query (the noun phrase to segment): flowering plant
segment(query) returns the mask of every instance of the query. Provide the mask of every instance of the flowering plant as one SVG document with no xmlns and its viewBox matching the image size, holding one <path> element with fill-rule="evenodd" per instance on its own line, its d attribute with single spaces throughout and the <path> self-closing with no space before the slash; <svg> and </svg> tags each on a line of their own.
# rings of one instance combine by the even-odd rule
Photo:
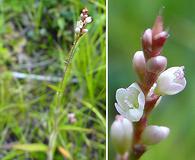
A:
<svg viewBox="0 0 195 160">
<path fill-rule="evenodd" d="M 124 160 L 128 159 L 131 160 L 135 160 L 140 158 L 146 150 L 148 145 L 157 144 L 168 136 L 170 131 L 168 127 L 153 125 L 148 125 L 147 120 L 151 112 L 159 103 L 163 96 L 168 95 L 172 95 L 176 94 L 180 92 L 185 88 L 186 84 L 186 80 L 184 76 L 184 67 L 171 67 L 166 70 L 167 64 L 167 58 L 161 55 L 161 52 L 166 41 L 169 35 L 167 31 L 164 30 L 162 16 L 158 16 L 154 24 L 152 29 L 147 29 L 144 33 L 142 37 L 142 47 L 143 51 L 138 51 L 134 54 L 133 61 L 133 67 L 139 79 L 138 81 L 133 83 L 127 88 L 121 88 L 116 91 L 116 99 L 117 103 L 115 103 L 116 110 L 121 114 L 120 118 L 116 118 L 111 127 L 111 137 L 118 154 L 118 159 Z M 128 143 L 123 141 L 128 140 L 130 141 Z M 129 121 L 128 123 L 125 121 Z"/>
<path fill-rule="evenodd" d="M 69 66 L 70 66 L 75 53 L 76 48 L 79 43 L 79 41 L 84 34 L 88 32 L 87 25 L 91 23 L 92 21 L 92 17 L 88 15 L 88 10 L 89 9 L 85 8 L 83 9 L 82 10 L 79 19 L 76 24 L 75 29 L 74 27 L 75 34 L 75 38 L 72 46 L 70 49 L 69 53 L 68 58 L 65 62 L 66 62 L 64 68 L 63 77 L 59 85 L 58 89 L 56 93 L 56 105 L 54 119 L 54 125 L 52 129 L 51 133 L 49 136 L 49 147 L 47 155 L 48 159 L 47 157 L 48 160 L 53 160 L 53 157 L 55 149 L 55 143 L 58 136 L 58 127 L 60 122 L 59 117 L 60 119 L 59 112 L 59 107 L 64 105 L 62 104 L 63 94 L 65 90 L 66 84 L 65 82 L 67 77 L 66 74 L 68 72 Z M 77 120 L 74 113 L 70 113 L 69 112 L 68 117 L 70 123 L 75 123 Z"/>
</svg>

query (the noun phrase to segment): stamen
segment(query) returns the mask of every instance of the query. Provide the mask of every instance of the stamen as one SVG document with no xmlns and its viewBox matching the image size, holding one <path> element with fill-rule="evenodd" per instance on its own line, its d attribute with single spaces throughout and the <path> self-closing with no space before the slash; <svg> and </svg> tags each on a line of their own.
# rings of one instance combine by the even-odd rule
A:
<svg viewBox="0 0 195 160">
<path fill-rule="evenodd" d="M 124 101 L 128 106 L 130 109 L 134 109 L 134 107 L 128 100 L 124 100 Z"/>
</svg>

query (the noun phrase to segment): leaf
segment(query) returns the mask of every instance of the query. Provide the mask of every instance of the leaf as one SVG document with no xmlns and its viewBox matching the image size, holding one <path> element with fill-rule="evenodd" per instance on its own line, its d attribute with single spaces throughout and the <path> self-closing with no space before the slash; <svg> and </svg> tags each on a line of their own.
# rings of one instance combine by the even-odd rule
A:
<svg viewBox="0 0 195 160">
<path fill-rule="evenodd" d="M 13 160 L 16 156 L 20 156 L 24 153 L 21 152 L 21 153 L 17 151 L 10 151 L 9 154 L 5 155 L 1 160 Z"/>
<path fill-rule="evenodd" d="M 58 129 L 63 130 L 72 131 L 85 132 L 90 133 L 94 131 L 91 129 L 79 127 L 71 125 L 65 125 L 67 126 L 63 126 Z"/>
<path fill-rule="evenodd" d="M 57 23 L 60 29 L 63 30 L 65 26 L 65 23 L 64 18 L 58 18 L 57 21 Z"/>
<path fill-rule="evenodd" d="M 101 121 L 104 126 L 105 128 L 106 126 L 106 121 L 104 117 L 102 115 L 98 110 L 99 109 L 96 109 L 93 105 L 88 102 L 81 100 L 81 104 L 82 102 L 84 106 L 85 105 L 87 107 L 96 114 L 96 115 Z"/>
<path fill-rule="evenodd" d="M 58 89 L 60 88 L 56 86 L 51 84 L 47 84 L 48 87 L 53 90 L 57 92 L 62 92 L 62 90 Z"/>
<path fill-rule="evenodd" d="M 47 152 L 48 148 L 46 145 L 37 143 L 33 143 L 35 144 L 14 144 L 12 147 L 13 149 L 25 151 L 30 152 Z"/>
</svg>

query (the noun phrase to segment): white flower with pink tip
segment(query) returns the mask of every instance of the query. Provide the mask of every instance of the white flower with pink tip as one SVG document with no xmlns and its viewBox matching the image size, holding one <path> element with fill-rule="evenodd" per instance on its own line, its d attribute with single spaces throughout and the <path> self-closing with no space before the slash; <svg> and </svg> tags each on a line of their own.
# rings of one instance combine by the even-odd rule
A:
<svg viewBox="0 0 195 160">
<path fill-rule="evenodd" d="M 184 68 L 183 66 L 181 67 L 172 67 L 168 69 L 161 73 L 157 80 L 157 82 L 156 93 L 160 95 L 172 95 L 176 94 L 180 92 L 185 88 L 186 84 L 186 80 L 184 76 Z"/>
</svg>

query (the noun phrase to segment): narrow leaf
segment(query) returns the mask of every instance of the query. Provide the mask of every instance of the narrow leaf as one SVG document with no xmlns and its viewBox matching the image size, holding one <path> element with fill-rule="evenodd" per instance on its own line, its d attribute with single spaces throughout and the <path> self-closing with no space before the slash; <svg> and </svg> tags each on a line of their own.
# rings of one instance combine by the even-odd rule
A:
<svg viewBox="0 0 195 160">
<path fill-rule="evenodd" d="M 35 144 L 37 143 L 33 144 L 14 144 L 12 147 L 13 149 L 26 151 L 31 152 L 47 152 L 48 148 L 47 146 L 43 144 L 37 144 L 39 143 Z"/>
</svg>

